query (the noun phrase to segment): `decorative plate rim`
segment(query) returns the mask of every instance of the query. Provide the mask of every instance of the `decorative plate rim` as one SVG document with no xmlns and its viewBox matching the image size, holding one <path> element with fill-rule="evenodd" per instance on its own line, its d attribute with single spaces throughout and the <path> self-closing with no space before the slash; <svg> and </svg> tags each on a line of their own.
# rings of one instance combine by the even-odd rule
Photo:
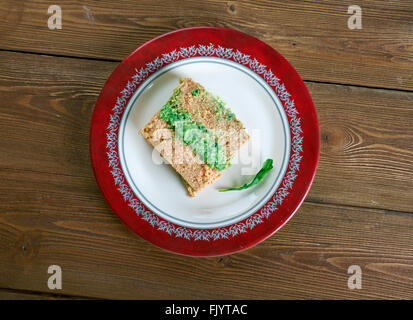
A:
<svg viewBox="0 0 413 320">
<path fill-rule="evenodd" d="M 111 107 L 105 104 L 105 110 L 107 117 L 105 135 L 106 164 L 112 178 L 112 183 L 125 203 L 136 214 L 135 219 L 141 220 L 141 228 L 144 223 L 152 228 L 154 233 L 161 237 L 159 233 L 164 233 L 173 240 L 185 240 L 192 250 L 185 252 L 181 250 L 176 250 L 160 245 L 165 249 L 180 253 L 192 255 L 218 255 L 222 252 L 196 252 L 198 242 L 208 242 L 212 246 L 217 242 L 236 242 L 241 236 L 249 233 L 259 225 L 269 220 L 289 196 L 296 179 L 300 177 L 300 166 L 304 156 L 303 146 L 306 139 L 303 132 L 301 115 L 295 104 L 293 97 L 275 70 L 260 61 L 257 57 L 245 52 L 236 47 L 227 47 L 220 41 L 215 43 L 212 37 L 207 45 L 200 42 L 187 46 L 173 46 L 171 50 L 157 48 L 159 54 L 150 60 L 135 66 L 128 63 L 142 48 L 160 39 L 176 36 L 183 32 L 201 33 L 210 30 L 215 32 L 240 34 L 255 41 L 259 40 L 231 29 L 202 27 L 182 29 L 175 31 L 154 39 L 140 47 L 124 60 L 112 75 L 122 66 L 133 67 L 133 72 L 122 79 L 123 85 L 116 95 L 114 103 Z M 181 226 L 166 220 L 160 217 L 146 207 L 133 192 L 128 184 L 121 168 L 118 152 L 118 132 L 121 119 L 129 100 L 140 85 L 151 75 L 165 66 L 178 61 L 193 57 L 215 57 L 232 61 L 247 67 L 264 80 L 273 90 L 281 102 L 288 119 L 291 141 L 291 148 L 288 166 L 281 183 L 265 205 L 247 218 L 228 226 L 208 229 L 198 229 Z M 110 84 L 111 76 L 103 88 L 95 109 L 91 130 L 91 157 L 96 178 L 101 189 L 95 149 L 93 147 L 95 135 L 93 123 L 104 90 Z M 319 146 L 317 139 L 316 147 L 316 162 L 305 195 L 313 179 L 318 160 Z M 276 227 L 271 234 L 280 228 L 294 213 L 304 199 L 304 195 L 287 219 Z M 116 206 L 113 211 L 130 227 L 125 219 L 125 213 Z M 243 245 L 237 250 L 232 249 L 231 252 L 239 251 L 254 244 L 248 245 Z M 315 116 L 315 127 L 319 137 L 317 120 Z M 111 199 L 102 191 L 106 199 L 111 205 Z M 285 59 L 283 63 L 291 67 Z M 314 108 L 310 97 L 310 107 Z M 301 78 L 295 73 L 301 83 Z"/>
</svg>

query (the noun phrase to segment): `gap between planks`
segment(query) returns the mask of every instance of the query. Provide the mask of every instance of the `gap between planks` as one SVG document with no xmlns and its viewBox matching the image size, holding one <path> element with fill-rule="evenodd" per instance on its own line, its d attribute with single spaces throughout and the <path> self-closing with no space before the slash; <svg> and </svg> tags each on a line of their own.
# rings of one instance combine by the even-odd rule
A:
<svg viewBox="0 0 413 320">
<path fill-rule="evenodd" d="M 13 300 L 22 299 L 27 300 L 34 299 L 32 300 L 54 299 L 58 300 L 62 299 L 63 300 L 68 299 L 72 300 L 93 299 L 102 299 L 106 300 L 105 298 L 101 298 L 86 296 L 72 295 L 56 293 L 52 293 L 41 291 L 29 290 L 23 289 L 19 289 L 0 287 L 0 300 Z"/>
</svg>

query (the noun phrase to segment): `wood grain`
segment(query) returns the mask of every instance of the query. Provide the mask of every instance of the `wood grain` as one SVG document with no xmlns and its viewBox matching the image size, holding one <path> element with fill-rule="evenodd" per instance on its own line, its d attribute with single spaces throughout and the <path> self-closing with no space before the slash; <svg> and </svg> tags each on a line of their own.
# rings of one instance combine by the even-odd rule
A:
<svg viewBox="0 0 413 320">
<path fill-rule="evenodd" d="M 413 2 L 408 0 L 400 1 L 376 1 L 361 0 L 356 3 L 362 8 L 362 30 L 350 30 L 347 26 L 349 4 L 339 0 L 319 1 L 220 1 L 216 0 L 200 1 L 182 1 L 178 3 L 172 1 L 146 0 L 95 1 L 91 0 L 65 2 L 62 6 L 63 16 L 62 30 L 49 30 L 47 26 L 49 1 L 43 0 L 13 1 L 0 0 L 2 11 L 0 15 L 0 49 L 15 50 L 71 56 L 116 60 L 121 60 L 140 45 L 156 36 L 175 29 L 199 25 L 229 27 L 251 34 L 270 44 L 290 61 L 305 80 L 350 84 L 386 88 L 413 89 L 412 63 L 413 59 Z"/>
<path fill-rule="evenodd" d="M 411 169 L 413 161 L 413 93 L 314 83 L 307 83 L 314 100 L 318 113 L 322 140 L 319 166 L 314 184 L 307 200 L 323 203 L 341 204 L 413 212 L 413 173 Z M 0 167 L 57 174 L 82 178 L 91 176 L 89 153 L 89 124 L 95 101 L 105 80 L 117 63 L 2 52 L 0 56 L 10 61 L 0 72 L 0 93 L 3 98 L 0 102 L 0 135 L 8 138 L 0 140 Z"/>
<path fill-rule="evenodd" d="M 376 90 L 347 86 L 307 83 L 317 109 L 320 127 L 321 147 L 319 165 L 315 180 L 308 197 L 312 201 L 371 207 L 413 212 L 413 93 L 384 90 Z"/>
<path fill-rule="evenodd" d="M 300 209 L 296 216 L 278 233 L 258 246 L 241 253 L 219 258 L 196 259 L 164 252 L 134 235 L 120 222 L 103 201 L 92 176 L 82 178 L 20 170 L 0 169 L 0 204 L 0 287 L 48 292 L 47 284 L 47 267 L 52 264 L 60 265 L 63 273 L 62 294 L 81 296 L 110 298 L 181 299 L 207 298 L 224 299 L 349 298 L 413 298 L 413 256 L 412 252 L 413 217 L 409 214 L 387 212 L 383 210 L 354 208 L 306 203 Z M 354 291 L 347 288 L 348 266 L 358 264 L 363 270 L 363 289 Z"/>
</svg>

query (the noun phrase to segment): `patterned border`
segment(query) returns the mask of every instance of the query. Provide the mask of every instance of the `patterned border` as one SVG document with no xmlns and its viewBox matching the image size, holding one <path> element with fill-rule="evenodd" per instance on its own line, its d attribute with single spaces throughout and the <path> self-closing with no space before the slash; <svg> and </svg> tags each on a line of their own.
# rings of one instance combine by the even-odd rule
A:
<svg viewBox="0 0 413 320">
<path fill-rule="evenodd" d="M 299 172 L 303 149 L 303 140 L 301 124 L 301 120 L 298 116 L 298 112 L 285 87 L 269 68 L 249 56 L 231 48 L 225 48 L 211 44 L 207 46 L 202 45 L 176 49 L 159 57 L 148 63 L 139 70 L 135 69 L 135 73 L 120 93 L 110 115 L 109 124 L 107 128 L 107 142 L 106 147 L 109 167 L 115 183 L 124 199 L 137 215 L 159 230 L 180 238 L 211 241 L 209 240 L 227 239 L 252 229 L 270 216 L 288 195 Z M 288 118 L 292 135 L 292 152 L 287 171 L 279 187 L 271 199 L 258 211 L 245 220 L 234 224 L 230 226 L 213 229 L 193 229 L 176 225 L 159 217 L 146 208 L 143 204 L 134 194 L 126 182 L 120 164 L 117 147 L 119 125 L 128 100 L 143 81 L 150 75 L 164 66 L 176 61 L 197 56 L 213 56 L 233 61 L 246 66 L 259 75 L 271 86 L 282 103 Z"/>
</svg>

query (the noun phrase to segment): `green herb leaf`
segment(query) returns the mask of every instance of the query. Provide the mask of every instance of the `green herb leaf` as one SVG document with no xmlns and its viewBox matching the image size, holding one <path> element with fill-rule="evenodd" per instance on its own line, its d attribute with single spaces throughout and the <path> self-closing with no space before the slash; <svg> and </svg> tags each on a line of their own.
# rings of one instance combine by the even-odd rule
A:
<svg viewBox="0 0 413 320">
<path fill-rule="evenodd" d="M 244 186 L 225 189 L 220 189 L 219 192 L 231 191 L 248 189 L 249 188 L 259 183 L 264 177 L 268 172 L 270 172 L 273 167 L 273 160 L 271 159 L 267 159 L 264 163 L 262 168 L 261 169 L 254 178 L 249 184 L 246 184 L 242 185 Z"/>
<path fill-rule="evenodd" d="M 193 96 L 197 97 L 198 96 L 200 92 L 199 93 L 199 88 L 196 89 L 191 92 Z"/>
</svg>

